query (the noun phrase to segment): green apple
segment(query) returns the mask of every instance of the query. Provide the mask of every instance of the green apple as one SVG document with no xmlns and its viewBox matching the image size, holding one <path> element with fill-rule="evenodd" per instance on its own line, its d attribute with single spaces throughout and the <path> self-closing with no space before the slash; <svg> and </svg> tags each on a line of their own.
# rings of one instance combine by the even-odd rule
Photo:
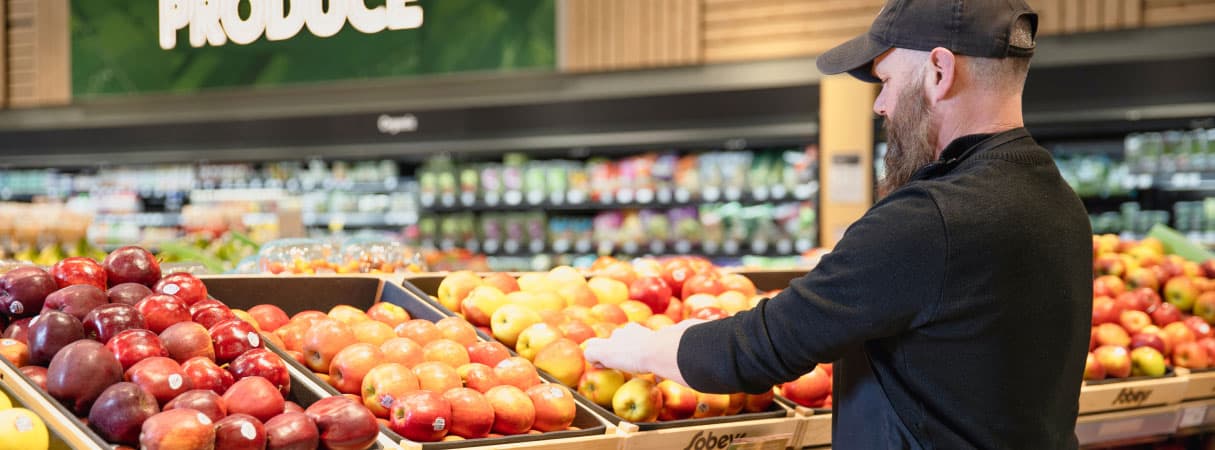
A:
<svg viewBox="0 0 1215 450">
<path fill-rule="evenodd" d="M 1132 363 L 1131 376 L 1146 376 L 1155 377 L 1164 376 L 1166 369 L 1166 364 L 1163 356 L 1157 349 L 1150 347 L 1140 347 L 1133 350 L 1130 355 Z"/>
<path fill-rule="evenodd" d="M 662 394 L 654 381 L 640 377 L 635 377 L 622 385 L 613 395 L 612 404 L 614 413 L 626 421 L 635 423 L 652 422 L 656 420 L 663 407 L 663 401 Z"/>
<path fill-rule="evenodd" d="M 1176 306 L 1179 311 L 1186 312 L 1191 311 L 1198 296 L 1199 292 L 1193 281 L 1189 277 L 1181 276 L 1170 278 L 1166 284 L 1164 290 L 1164 297 L 1166 301 Z"/>
</svg>

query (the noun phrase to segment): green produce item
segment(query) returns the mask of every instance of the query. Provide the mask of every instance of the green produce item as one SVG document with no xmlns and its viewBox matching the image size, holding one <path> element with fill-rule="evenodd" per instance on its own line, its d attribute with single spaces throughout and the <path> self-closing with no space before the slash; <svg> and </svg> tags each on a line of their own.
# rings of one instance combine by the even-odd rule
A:
<svg viewBox="0 0 1215 450">
<path fill-rule="evenodd" d="M 1186 238 L 1183 234 L 1165 225 L 1157 224 L 1149 231 L 1148 236 L 1159 239 L 1164 245 L 1167 254 L 1175 254 L 1190 261 L 1201 263 L 1209 259 L 1215 259 L 1215 255 L 1198 244 L 1194 243 Z"/>
<path fill-rule="evenodd" d="M 178 242 L 166 242 L 159 245 L 160 255 L 165 256 L 170 256 L 174 261 L 195 262 L 202 264 L 210 273 L 223 273 L 225 269 L 224 261 L 201 249 L 190 245 Z"/>
</svg>

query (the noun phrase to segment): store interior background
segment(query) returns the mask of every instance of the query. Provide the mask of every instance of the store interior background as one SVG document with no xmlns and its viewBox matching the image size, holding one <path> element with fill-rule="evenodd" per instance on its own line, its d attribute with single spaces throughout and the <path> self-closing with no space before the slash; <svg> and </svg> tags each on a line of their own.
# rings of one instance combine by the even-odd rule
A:
<svg viewBox="0 0 1215 450">
<path fill-rule="evenodd" d="M 872 0 L 452 0 L 419 2 L 427 17 L 421 28 L 362 34 L 348 26 L 331 39 L 320 39 L 305 29 L 287 41 L 191 48 L 185 28 L 172 51 L 157 46 L 155 14 L 130 5 L 80 0 L 8 0 L 3 7 L 0 68 L 0 251 L 6 258 L 49 259 L 129 244 L 206 249 L 229 271 L 252 250 L 238 241 L 223 249 L 223 232 L 235 229 L 259 243 L 292 236 L 334 240 L 374 234 L 448 252 L 434 260 L 436 268 L 543 269 L 559 264 L 588 265 L 596 255 L 703 254 L 722 262 L 762 267 L 806 267 L 873 203 L 882 150 L 880 124 L 870 109 L 876 88 L 844 77 L 822 77 L 814 67 L 814 56 L 866 29 L 883 2 Z M 1163 222 L 1204 243 L 1215 241 L 1215 122 L 1215 2 L 1200 0 L 1031 0 L 1041 15 L 1040 38 L 1025 97 L 1027 127 L 1051 151 L 1092 214 L 1095 232 L 1134 237 Z"/>
</svg>

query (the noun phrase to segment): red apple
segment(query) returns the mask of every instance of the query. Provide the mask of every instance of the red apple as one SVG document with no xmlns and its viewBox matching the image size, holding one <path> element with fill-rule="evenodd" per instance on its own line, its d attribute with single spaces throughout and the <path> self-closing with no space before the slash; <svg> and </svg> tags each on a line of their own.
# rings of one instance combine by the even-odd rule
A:
<svg viewBox="0 0 1215 450">
<path fill-rule="evenodd" d="M 240 319 L 230 319 L 212 326 L 208 331 L 211 337 L 215 353 L 216 361 L 221 364 L 232 361 L 245 352 L 252 349 L 262 347 L 261 338 L 252 325 Z"/>
<path fill-rule="evenodd" d="M 1207 352 L 1208 356 L 1208 360 L 1215 365 L 1215 337 L 1205 337 L 1197 341 L 1200 346 L 1204 348 Z"/>
<path fill-rule="evenodd" d="M 1166 353 L 1166 346 L 1164 341 L 1160 335 L 1153 333 L 1140 332 L 1135 334 L 1132 338 L 1130 346 L 1131 350 L 1145 346 L 1154 348 L 1164 354 Z"/>
<path fill-rule="evenodd" d="M 1158 307 L 1149 313 L 1152 318 L 1154 324 L 1158 326 L 1163 327 L 1171 323 L 1181 321 L 1181 311 L 1176 308 L 1176 306 L 1170 303 L 1161 303 Z"/>
<path fill-rule="evenodd" d="M 106 269 L 107 281 L 111 287 L 122 283 L 135 282 L 151 287 L 162 277 L 158 261 L 152 254 L 143 248 L 132 246 L 126 246 L 109 253 L 102 264 Z"/>
<path fill-rule="evenodd" d="M 203 413 L 209 417 L 213 422 L 217 422 L 227 416 L 227 407 L 222 397 L 210 390 L 193 389 L 182 393 L 171 400 L 164 406 L 163 410 L 181 409 L 186 408 L 193 409 Z"/>
<path fill-rule="evenodd" d="M 129 282 L 116 285 L 110 288 L 107 292 L 107 296 L 111 303 L 119 303 L 131 305 L 133 306 L 143 299 L 153 294 L 152 290 L 149 287 L 142 284 Z"/>
<path fill-rule="evenodd" d="M 1092 324 L 1095 326 L 1108 323 L 1118 323 L 1122 312 L 1119 308 L 1117 302 L 1108 297 L 1098 297 L 1093 300 L 1092 309 Z"/>
<path fill-rule="evenodd" d="M 50 272 L 60 289 L 73 285 L 92 285 L 103 291 L 107 289 L 106 269 L 98 262 L 88 257 L 68 257 L 53 265 Z"/>
<path fill-rule="evenodd" d="M 435 362 L 424 362 L 412 368 L 414 374 L 418 381 L 420 389 L 432 391 L 440 395 L 448 390 L 461 387 L 462 383 L 461 378 L 454 368 L 443 363 Z"/>
<path fill-rule="evenodd" d="M 106 388 L 122 380 L 122 368 L 113 354 L 101 344 L 87 339 L 80 339 L 62 348 L 52 359 L 47 372 L 47 393 L 81 417 L 88 413 L 93 403 Z"/>
<path fill-rule="evenodd" d="M 228 365 L 228 370 L 232 375 L 234 379 L 238 381 L 247 377 L 256 376 L 263 377 L 276 386 L 284 397 L 289 394 L 291 387 L 291 380 L 286 363 L 278 355 L 271 351 L 263 348 L 256 348 L 243 353 Z"/>
<path fill-rule="evenodd" d="M 1105 373 L 1104 366 L 1100 364 L 1095 356 L 1091 351 L 1087 354 L 1083 380 L 1101 380 L 1105 378 Z"/>
<path fill-rule="evenodd" d="M 286 401 L 284 405 L 284 413 L 289 413 L 294 412 L 303 413 L 304 409 L 298 404 L 292 401 Z"/>
<path fill-rule="evenodd" d="M 670 286 L 661 278 L 651 276 L 649 277 L 641 277 L 632 282 L 629 287 L 629 299 L 640 301 L 650 307 L 651 311 L 655 314 L 659 314 L 665 312 L 670 302 L 672 293 Z"/>
<path fill-rule="evenodd" d="M 512 357 L 502 361 L 494 368 L 495 373 L 503 384 L 514 386 L 523 391 L 541 382 L 536 367 L 529 361 L 521 357 Z"/>
<path fill-rule="evenodd" d="M 1097 326 L 1096 336 L 1098 345 L 1114 345 L 1126 347 L 1131 343 L 1130 337 L 1126 330 L 1119 325 L 1112 323 L 1106 323 Z"/>
<path fill-rule="evenodd" d="M 161 294 L 166 294 L 174 296 L 185 302 L 187 306 L 198 302 L 207 298 L 207 290 L 205 284 L 192 274 L 184 272 L 176 272 L 166 275 L 158 281 L 157 281 L 153 288 L 154 292 Z"/>
<path fill-rule="evenodd" d="M 1145 289 L 1154 292 L 1160 288 L 1160 280 L 1155 271 L 1149 268 L 1141 267 L 1131 269 L 1126 276 L 1126 282 L 1127 288 L 1133 290 Z"/>
<path fill-rule="evenodd" d="M 276 416 L 265 423 L 265 427 L 267 439 L 266 450 L 309 450 L 319 448 L 320 443 L 319 432 L 315 423 L 307 415 L 301 412 L 287 412 Z"/>
<path fill-rule="evenodd" d="M 395 400 L 419 389 L 418 380 L 410 368 L 397 363 L 384 363 L 376 366 L 369 371 L 363 379 L 361 391 L 363 405 L 378 417 L 389 418 L 389 409 Z"/>
<path fill-rule="evenodd" d="M 681 293 L 684 282 L 694 274 L 694 273 L 688 261 L 682 258 L 673 258 L 663 265 L 663 273 L 662 277 L 671 289 L 673 293 Z"/>
<path fill-rule="evenodd" d="M 283 412 L 285 403 L 282 395 L 278 388 L 264 378 L 255 376 L 242 379 L 234 383 L 223 395 L 229 414 L 248 414 L 264 422 Z"/>
<path fill-rule="evenodd" d="M 320 436 L 321 444 L 326 448 L 332 450 L 364 450 L 370 447 L 379 436 L 379 425 L 374 416 L 369 410 L 359 403 L 345 397 L 338 396 L 321 399 L 307 408 L 305 414 L 316 423 Z"/>
<path fill-rule="evenodd" d="M 147 392 L 134 383 L 120 382 L 105 389 L 88 412 L 88 426 L 101 437 L 111 443 L 126 445 L 137 445 L 142 425 L 147 419 L 160 412 L 157 401 Z"/>
<path fill-rule="evenodd" d="M 126 370 L 124 377 L 127 381 L 133 382 L 153 395 L 160 405 L 164 405 L 174 398 L 183 393 L 193 389 L 190 379 L 186 377 L 179 363 L 169 358 L 160 356 L 154 356 L 141 360 Z"/>
<path fill-rule="evenodd" d="M 207 299 L 194 304 L 190 308 L 192 320 L 208 328 L 208 329 L 220 323 L 233 319 L 238 319 L 233 311 L 225 305 L 215 300 Z"/>
<path fill-rule="evenodd" d="M 12 270 L 0 277 L 0 314 L 6 314 L 12 317 L 20 317 L 37 315 L 43 307 L 46 297 L 58 289 L 58 285 L 53 276 L 40 268 L 32 266 L 23 266 Z"/>
<path fill-rule="evenodd" d="M 534 425 L 536 411 L 530 397 L 522 390 L 517 387 L 509 385 L 502 385 L 491 389 L 484 394 L 492 406 L 495 413 L 495 418 L 492 429 L 494 432 L 506 435 L 524 434 Z"/>
<path fill-rule="evenodd" d="M 820 406 L 827 396 L 831 394 L 832 388 L 830 376 L 823 369 L 816 367 L 813 371 L 781 386 L 781 392 L 783 396 L 800 405 L 808 407 Z"/>
<path fill-rule="evenodd" d="M 708 272 L 704 273 L 699 273 L 687 279 L 683 285 L 681 292 L 681 298 L 685 299 L 695 294 L 702 293 L 715 296 L 719 295 L 725 291 L 725 286 L 722 284 L 720 276 L 713 272 Z"/>
<path fill-rule="evenodd" d="M 142 315 L 134 306 L 120 303 L 113 303 L 100 306 L 91 311 L 84 317 L 83 324 L 86 337 L 104 343 L 120 332 L 130 329 L 141 329 L 146 328 Z"/>
<path fill-rule="evenodd" d="M 577 408 L 573 395 L 565 386 L 549 383 L 534 385 L 526 391 L 534 406 L 535 412 L 535 417 L 532 428 L 542 432 L 566 430 L 572 423 L 575 417 Z"/>
<path fill-rule="evenodd" d="M 201 356 L 192 358 L 182 363 L 182 369 L 188 379 L 195 389 L 208 389 L 218 394 L 222 396 L 235 381 L 233 375 L 216 364 L 210 359 Z"/>
<path fill-rule="evenodd" d="M 173 324 L 190 321 L 191 317 L 188 307 L 184 302 L 174 296 L 162 294 L 153 294 L 138 302 L 135 306 L 143 316 L 149 330 L 159 334 Z"/>
<path fill-rule="evenodd" d="M 1203 369 L 1208 367 L 1210 362 L 1209 357 L 1205 348 L 1196 342 L 1190 341 L 1186 341 L 1175 345 L 1172 357 L 1173 364 L 1178 367 L 1182 367 L 1192 369 Z"/>
<path fill-rule="evenodd" d="M 494 387 L 502 384 L 493 368 L 479 363 L 470 363 L 457 368 L 457 373 L 461 378 L 465 387 L 473 389 L 479 392 L 484 393 Z"/>
<path fill-rule="evenodd" d="M 47 368 L 39 366 L 28 365 L 20 368 L 19 370 L 34 383 L 34 385 L 46 391 L 48 371 Z"/>
<path fill-rule="evenodd" d="M 428 390 L 421 390 L 410 393 L 403 397 L 395 400 L 390 409 L 390 428 L 404 438 L 417 442 L 434 442 L 442 440 L 448 433 L 453 420 L 451 403 L 442 395 Z"/>
<path fill-rule="evenodd" d="M 483 364 L 490 367 L 495 367 L 500 362 L 510 357 L 510 352 L 503 344 L 496 342 L 488 342 L 482 341 L 474 344 L 468 347 L 470 362 Z"/>
<path fill-rule="evenodd" d="M 342 350 L 334 356 L 329 369 L 329 384 L 342 393 L 355 394 L 360 393 L 364 377 L 373 368 L 383 362 L 384 356 L 377 346 L 367 343 L 357 343 Z"/>
<path fill-rule="evenodd" d="M 1093 293 L 1094 297 L 1099 297 L 1103 296 L 1107 297 L 1114 298 L 1126 291 L 1126 287 L 1124 281 L 1117 276 L 1109 275 L 1104 275 L 1094 279 Z"/>
<path fill-rule="evenodd" d="M 1215 337 L 1215 331 L 1203 318 L 1196 316 L 1189 316 L 1182 320 L 1182 322 L 1193 331 L 1196 337 L 1200 339 L 1206 337 Z"/>
<path fill-rule="evenodd" d="M 262 450 L 266 448 L 267 438 L 265 427 L 262 422 L 251 416 L 244 414 L 235 414 L 226 417 L 216 422 L 215 429 L 216 434 L 215 445 L 216 449 L 233 450 Z"/>
<path fill-rule="evenodd" d="M 486 437 L 492 429 L 494 418 L 494 410 L 488 399 L 480 392 L 467 388 L 459 388 L 450 390 L 443 394 L 443 398 L 450 404 L 451 412 L 451 418 L 449 426 L 449 433 L 463 438 L 470 439 Z"/>
<path fill-rule="evenodd" d="M 423 352 L 423 348 L 410 339 L 397 337 L 384 342 L 380 346 L 380 351 L 383 353 L 385 362 L 398 363 L 410 368 L 425 361 L 425 357 Z"/>
<path fill-rule="evenodd" d="M 103 290 L 91 285 L 72 285 L 53 292 L 45 298 L 42 312 L 56 310 L 68 313 L 81 320 L 94 309 L 108 303 L 108 298 Z"/>
<path fill-rule="evenodd" d="M 1106 376 L 1114 378 L 1124 378 L 1130 375 L 1132 365 L 1129 353 L 1125 347 L 1110 345 L 1106 345 L 1097 348 L 1093 353 L 1099 363 L 1103 366 Z"/>
<path fill-rule="evenodd" d="M 328 374 L 332 359 L 337 353 L 349 346 L 358 342 L 350 327 L 344 323 L 329 319 L 325 319 L 317 322 L 306 331 L 302 345 L 302 350 L 306 358 L 308 367 L 315 372 Z"/>
<path fill-rule="evenodd" d="M 688 387 L 675 382 L 671 380 L 663 380 L 656 385 L 662 394 L 663 404 L 658 419 L 662 421 L 679 420 L 691 418 L 695 414 L 698 403 L 698 392 Z"/>
<path fill-rule="evenodd" d="M 30 322 L 32 321 L 33 317 L 27 317 L 25 318 L 17 319 L 8 324 L 0 338 L 7 338 L 16 340 L 28 344 L 28 334 Z"/>
<path fill-rule="evenodd" d="M 215 434 L 214 424 L 206 415 L 198 411 L 190 409 L 176 409 L 168 411 L 163 411 L 148 418 L 142 425 L 139 440 L 141 450 L 214 449 Z"/>
<path fill-rule="evenodd" d="M 159 334 L 159 338 L 171 358 L 179 362 L 184 362 L 194 357 L 205 357 L 209 359 L 214 359 L 215 353 L 211 337 L 207 329 L 198 323 L 190 322 L 181 322 L 172 325 Z"/>
<path fill-rule="evenodd" d="M 1132 334 L 1137 333 L 1144 328 L 1152 324 L 1151 317 L 1146 313 L 1140 310 L 1127 310 L 1122 312 L 1120 319 L 1120 323 L 1127 333 Z"/>
<path fill-rule="evenodd" d="M 708 321 L 722 319 L 730 316 L 722 309 L 716 307 L 705 307 L 693 311 L 689 318 Z"/>
<path fill-rule="evenodd" d="M 141 360 L 152 357 L 167 357 L 169 354 L 157 335 L 151 331 L 143 329 L 130 329 L 119 333 L 106 342 L 105 346 L 115 355 L 125 371 Z"/>
<path fill-rule="evenodd" d="M 30 363 L 37 365 L 46 365 L 64 347 L 84 338 L 84 331 L 81 322 L 75 317 L 67 313 L 59 311 L 49 311 L 41 314 L 30 323 L 27 344 L 30 355 Z"/>
<path fill-rule="evenodd" d="M 394 328 L 395 333 L 400 337 L 408 338 L 423 346 L 435 340 L 442 339 L 443 337 L 442 331 L 432 322 L 422 319 L 414 319 L 409 321 L 402 323 Z"/>
<path fill-rule="evenodd" d="M 257 322 L 262 331 L 269 332 L 273 332 L 290 321 L 286 313 L 280 308 L 274 305 L 266 304 L 261 304 L 253 307 L 248 310 L 250 314 Z"/>
</svg>

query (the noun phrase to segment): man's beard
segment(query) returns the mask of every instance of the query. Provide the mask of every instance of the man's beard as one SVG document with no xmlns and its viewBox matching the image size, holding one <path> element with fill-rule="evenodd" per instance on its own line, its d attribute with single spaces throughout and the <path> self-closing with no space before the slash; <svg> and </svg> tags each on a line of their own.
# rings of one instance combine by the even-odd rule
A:
<svg viewBox="0 0 1215 450">
<path fill-rule="evenodd" d="M 933 120 L 924 87 L 921 83 L 913 81 L 899 96 L 894 114 L 885 120 L 883 125 L 886 131 L 887 147 L 884 159 L 885 174 L 879 185 L 879 197 L 884 197 L 890 193 L 908 183 L 917 171 L 935 160 L 937 141 L 933 128 Z"/>
</svg>

